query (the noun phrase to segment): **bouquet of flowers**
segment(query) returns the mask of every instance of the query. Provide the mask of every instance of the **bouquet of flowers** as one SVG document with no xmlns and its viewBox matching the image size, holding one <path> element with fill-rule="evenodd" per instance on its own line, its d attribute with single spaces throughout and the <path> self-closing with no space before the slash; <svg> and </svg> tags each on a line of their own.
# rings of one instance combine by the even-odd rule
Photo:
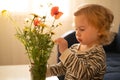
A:
<svg viewBox="0 0 120 80">
<path fill-rule="evenodd" d="M 32 80 L 45 80 L 46 76 L 47 64 L 47 62 L 50 56 L 50 54 L 54 45 L 54 40 L 53 42 L 52 37 L 54 34 L 53 30 L 62 24 L 60 23 L 55 24 L 55 21 L 60 18 L 63 13 L 59 11 L 59 7 L 57 6 L 55 6 L 51 8 L 51 12 L 50 13 L 53 18 L 53 21 L 49 21 L 49 25 L 47 19 L 48 16 L 41 16 L 37 14 L 29 14 L 32 15 L 32 18 L 26 20 L 26 25 L 21 29 L 20 27 L 16 27 L 17 33 L 16 32 L 16 37 L 22 42 L 26 50 L 26 52 L 30 61 L 31 65 L 30 71 L 31 71 L 32 76 Z M 12 17 L 8 15 L 7 12 L 7 10 L 3 10 L 2 12 L 2 16 L 3 15 L 7 14 L 7 15 L 11 21 L 15 24 L 15 22 L 12 18 Z"/>
</svg>

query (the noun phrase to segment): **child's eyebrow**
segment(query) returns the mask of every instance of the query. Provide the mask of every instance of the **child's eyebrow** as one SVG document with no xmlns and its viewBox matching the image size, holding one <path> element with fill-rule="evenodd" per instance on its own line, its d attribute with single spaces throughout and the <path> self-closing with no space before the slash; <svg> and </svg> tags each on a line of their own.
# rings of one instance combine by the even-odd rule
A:
<svg viewBox="0 0 120 80">
<path fill-rule="evenodd" d="M 85 26 L 79 26 L 76 28 L 85 28 Z"/>
</svg>

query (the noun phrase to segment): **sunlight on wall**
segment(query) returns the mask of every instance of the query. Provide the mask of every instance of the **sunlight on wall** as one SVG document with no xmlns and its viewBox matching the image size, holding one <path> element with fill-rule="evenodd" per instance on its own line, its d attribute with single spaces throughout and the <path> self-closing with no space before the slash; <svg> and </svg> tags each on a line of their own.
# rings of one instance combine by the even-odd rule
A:
<svg viewBox="0 0 120 80">
<path fill-rule="evenodd" d="M 5 9 L 6 10 L 11 11 L 9 12 L 14 12 L 15 14 L 15 12 L 19 13 L 20 12 L 24 13 L 27 12 L 27 13 L 32 12 L 36 13 L 47 14 L 45 13 L 49 11 L 48 8 L 48 4 L 51 3 L 54 5 L 52 6 L 59 6 L 60 10 L 60 11 L 64 12 L 64 15 L 62 16 L 67 16 L 69 11 L 69 0 L 55 0 L 57 1 L 53 0 L 0 0 L 0 11 Z M 43 11 L 40 7 L 41 5 L 45 5 L 43 6 L 44 8 L 42 9 L 44 9 Z"/>
<path fill-rule="evenodd" d="M 12 12 L 24 12 L 28 11 L 29 4 L 28 3 L 29 0 L 0 0 L 0 10 L 4 10 L 2 9 L 8 10 Z"/>
</svg>

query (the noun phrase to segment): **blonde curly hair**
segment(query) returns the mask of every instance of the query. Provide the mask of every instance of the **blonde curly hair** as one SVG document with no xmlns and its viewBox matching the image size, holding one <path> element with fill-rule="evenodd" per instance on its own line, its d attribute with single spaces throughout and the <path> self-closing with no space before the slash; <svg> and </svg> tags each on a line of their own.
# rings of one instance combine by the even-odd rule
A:
<svg viewBox="0 0 120 80">
<path fill-rule="evenodd" d="M 79 8 L 75 11 L 74 16 L 85 15 L 86 19 L 88 19 L 88 20 L 90 24 L 95 26 L 99 31 L 101 34 L 99 37 L 99 40 L 101 44 L 105 45 L 110 43 L 111 42 L 111 38 L 110 34 L 111 36 L 110 29 L 113 22 L 114 16 L 112 12 L 113 11 L 111 11 L 107 8 L 101 5 L 95 4 L 85 4 L 87 5 L 83 5 L 79 7 L 77 7 Z"/>
</svg>

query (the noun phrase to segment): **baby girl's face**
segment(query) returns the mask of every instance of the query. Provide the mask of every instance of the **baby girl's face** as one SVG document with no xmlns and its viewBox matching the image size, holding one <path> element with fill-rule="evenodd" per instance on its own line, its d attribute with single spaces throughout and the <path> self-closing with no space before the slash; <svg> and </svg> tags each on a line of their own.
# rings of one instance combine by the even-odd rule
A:
<svg viewBox="0 0 120 80">
<path fill-rule="evenodd" d="M 89 21 L 87 19 L 84 15 L 77 15 L 79 16 L 75 16 L 75 23 L 76 33 L 76 37 L 77 39 L 81 44 L 90 46 L 91 45 L 97 44 L 98 40 L 98 36 L 99 32 L 98 34 L 98 28 L 97 30 L 94 26 L 90 25 Z"/>
</svg>

